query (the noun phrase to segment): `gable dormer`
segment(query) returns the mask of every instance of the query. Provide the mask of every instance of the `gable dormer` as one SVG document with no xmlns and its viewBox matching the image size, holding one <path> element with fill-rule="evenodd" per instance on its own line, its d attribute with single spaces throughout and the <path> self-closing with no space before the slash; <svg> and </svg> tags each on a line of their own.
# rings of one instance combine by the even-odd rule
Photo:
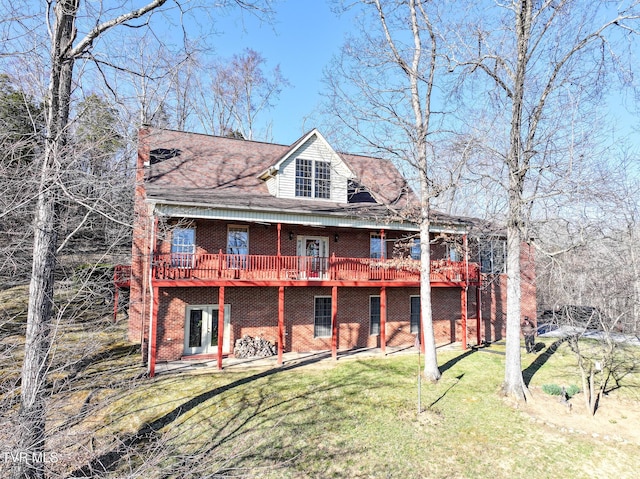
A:
<svg viewBox="0 0 640 479">
<path fill-rule="evenodd" d="M 264 180 L 271 194 L 279 198 L 297 199 L 302 201 L 311 200 L 322 200 L 340 203 L 348 203 L 348 188 L 349 180 L 355 176 L 341 158 L 318 131 L 314 129 L 295 142 L 287 152 L 273 165 L 260 175 L 260 179 Z"/>
</svg>

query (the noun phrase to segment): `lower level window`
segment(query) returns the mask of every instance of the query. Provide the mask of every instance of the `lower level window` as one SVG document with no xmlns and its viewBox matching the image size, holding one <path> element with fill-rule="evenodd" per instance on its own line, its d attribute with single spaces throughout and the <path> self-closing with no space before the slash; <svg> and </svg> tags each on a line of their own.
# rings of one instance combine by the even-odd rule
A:
<svg viewBox="0 0 640 479">
<path fill-rule="evenodd" d="M 314 337 L 330 337 L 332 334 L 331 314 L 332 306 L 332 302 L 331 297 L 315 297 L 314 320 Z"/>
<path fill-rule="evenodd" d="M 380 296 L 370 296 L 370 335 L 380 335 L 380 315 L 381 317 L 380 308 Z"/>
<path fill-rule="evenodd" d="M 411 296 L 410 301 L 411 299 L 410 310 L 410 331 L 413 335 L 419 333 L 420 329 L 420 316 L 421 318 L 420 309 L 420 296 Z"/>
</svg>

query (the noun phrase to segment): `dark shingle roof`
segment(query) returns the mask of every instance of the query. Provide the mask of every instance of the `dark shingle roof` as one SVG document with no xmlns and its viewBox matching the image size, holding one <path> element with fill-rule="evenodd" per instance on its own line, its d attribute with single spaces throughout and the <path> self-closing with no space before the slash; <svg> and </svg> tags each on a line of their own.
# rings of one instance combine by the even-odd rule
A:
<svg viewBox="0 0 640 479">
<path fill-rule="evenodd" d="M 258 176 L 272 166 L 298 145 L 300 139 L 291 145 L 282 145 L 154 128 L 148 128 L 145 139 L 150 152 L 150 165 L 146 172 L 145 187 L 147 197 L 153 200 L 182 204 L 192 204 L 246 208 L 258 208 L 275 211 L 296 211 L 310 213 L 348 216 L 359 215 L 380 218 L 385 217 L 406 220 L 415 213 L 417 199 L 404 178 L 390 161 L 358 155 L 339 154 L 354 174 L 359 185 L 365 187 L 379 203 L 338 203 L 323 201 L 277 198 L 270 194 L 266 184 Z M 465 220 L 434 212 L 433 219 L 439 223 L 468 224 Z"/>
<path fill-rule="evenodd" d="M 277 209 L 283 200 L 270 196 L 265 182 L 259 179 L 259 174 L 275 164 L 298 143 L 289 146 L 152 128 L 147 137 L 150 152 L 151 162 L 146 179 L 146 190 L 149 197 L 162 200 L 206 203 L 212 201 L 219 203 L 227 200 L 239 205 L 245 202 L 265 202 Z M 352 155 L 341 155 L 358 179 L 360 184 L 366 186 L 380 203 L 402 208 L 413 196 L 404 179 L 389 161 Z M 327 202 L 304 201 L 310 205 L 327 207 Z"/>
</svg>

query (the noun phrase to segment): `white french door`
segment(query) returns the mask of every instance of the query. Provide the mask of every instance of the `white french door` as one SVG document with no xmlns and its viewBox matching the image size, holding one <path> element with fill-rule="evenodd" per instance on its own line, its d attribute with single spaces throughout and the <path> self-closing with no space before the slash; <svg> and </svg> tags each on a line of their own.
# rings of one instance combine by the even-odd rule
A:
<svg viewBox="0 0 640 479">
<path fill-rule="evenodd" d="M 326 279 L 328 274 L 329 238 L 317 236 L 299 236 L 297 242 L 297 254 L 300 258 L 300 263 L 299 267 L 301 276 L 310 279 Z"/>
<path fill-rule="evenodd" d="M 184 355 L 207 354 L 213 354 L 217 352 L 218 340 L 218 313 L 219 309 L 218 305 L 191 305 L 186 307 L 185 329 L 184 342 Z M 223 353 L 230 353 L 230 304 L 225 304 L 224 310 Z"/>
</svg>

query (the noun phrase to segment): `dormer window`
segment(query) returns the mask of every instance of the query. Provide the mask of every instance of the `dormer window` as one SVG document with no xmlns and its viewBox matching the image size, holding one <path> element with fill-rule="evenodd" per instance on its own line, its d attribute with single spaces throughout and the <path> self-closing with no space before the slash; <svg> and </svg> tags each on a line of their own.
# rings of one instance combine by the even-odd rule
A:
<svg viewBox="0 0 640 479">
<path fill-rule="evenodd" d="M 295 197 L 302 197 L 326 199 L 330 199 L 331 194 L 330 162 L 324 161 L 296 158 L 296 165 L 295 190 Z"/>
</svg>

